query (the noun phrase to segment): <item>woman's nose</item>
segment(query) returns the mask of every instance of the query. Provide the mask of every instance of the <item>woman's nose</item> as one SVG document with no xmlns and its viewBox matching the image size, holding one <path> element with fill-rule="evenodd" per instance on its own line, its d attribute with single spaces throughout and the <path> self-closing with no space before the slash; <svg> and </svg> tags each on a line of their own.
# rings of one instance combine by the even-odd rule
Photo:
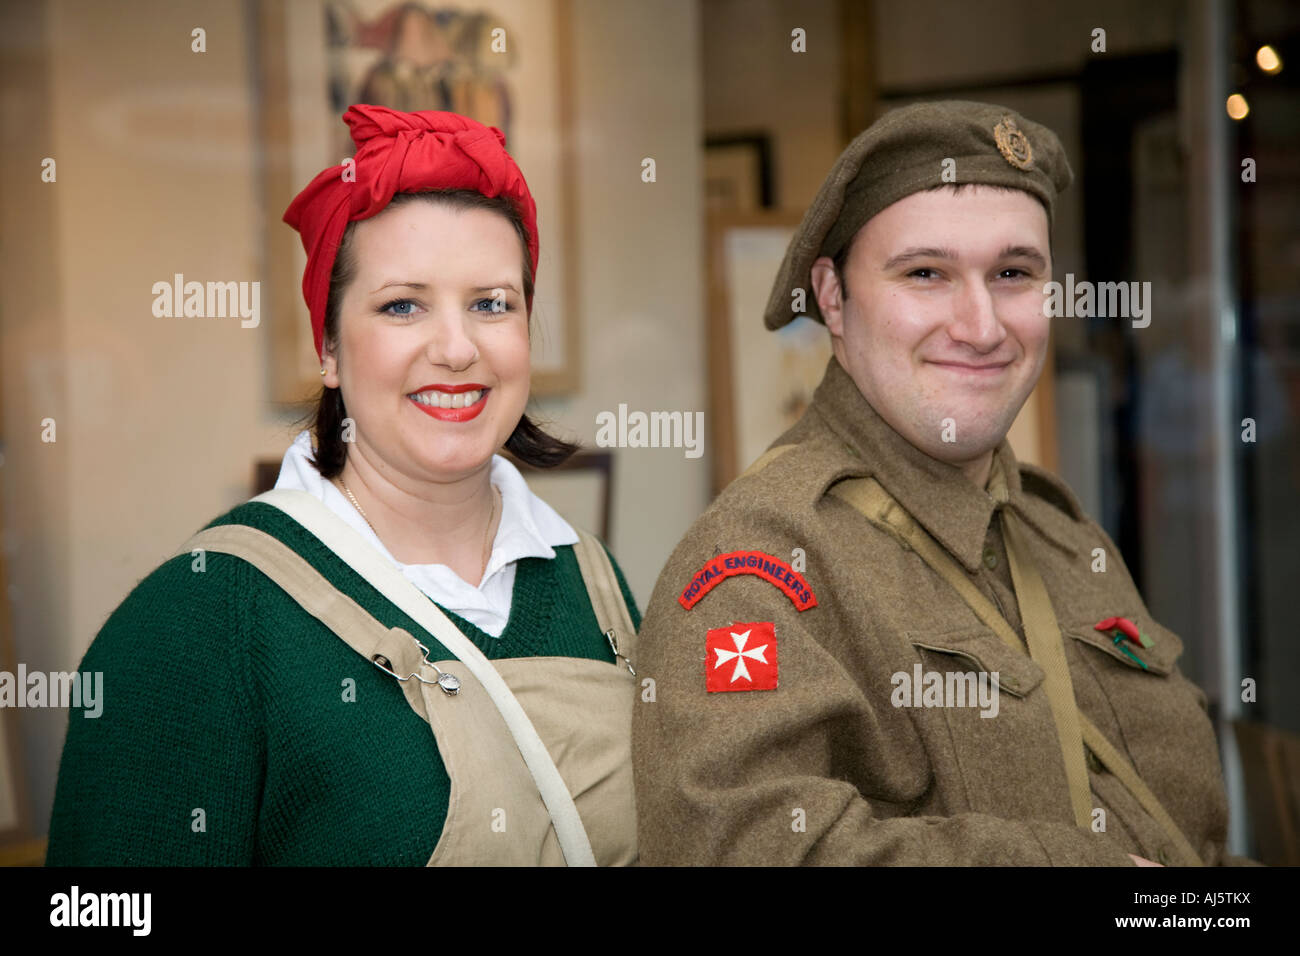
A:
<svg viewBox="0 0 1300 956">
<path fill-rule="evenodd" d="M 426 350 L 428 358 L 433 365 L 445 367 L 457 371 L 467 368 L 479 358 L 479 351 L 468 327 L 469 320 L 465 316 L 458 314 L 438 315 L 430 325 L 431 333 Z"/>
</svg>

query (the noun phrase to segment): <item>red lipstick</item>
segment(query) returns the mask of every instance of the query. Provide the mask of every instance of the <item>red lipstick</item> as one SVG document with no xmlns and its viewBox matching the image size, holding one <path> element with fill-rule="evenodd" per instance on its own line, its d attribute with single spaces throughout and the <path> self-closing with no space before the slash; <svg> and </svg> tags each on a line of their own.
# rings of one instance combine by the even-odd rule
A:
<svg viewBox="0 0 1300 956">
<path fill-rule="evenodd" d="M 425 386 L 408 395 L 408 399 L 419 410 L 440 421 L 455 422 L 465 422 L 477 417 L 485 406 L 491 390 L 486 386 L 478 383 L 467 383 L 458 385 L 438 384 Z M 449 408 L 427 404 L 415 397 L 430 392 L 446 394 L 461 394 L 480 390 L 481 394 L 472 404 L 463 407 Z"/>
</svg>

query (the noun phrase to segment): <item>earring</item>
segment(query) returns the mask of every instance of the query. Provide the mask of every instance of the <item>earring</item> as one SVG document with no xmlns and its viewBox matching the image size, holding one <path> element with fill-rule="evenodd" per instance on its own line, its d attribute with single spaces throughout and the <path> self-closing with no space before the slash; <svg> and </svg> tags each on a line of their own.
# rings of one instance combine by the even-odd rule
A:
<svg viewBox="0 0 1300 956">
<path fill-rule="evenodd" d="M 320 374 L 323 378 L 326 374 L 326 369 L 322 366 L 320 369 Z"/>
</svg>

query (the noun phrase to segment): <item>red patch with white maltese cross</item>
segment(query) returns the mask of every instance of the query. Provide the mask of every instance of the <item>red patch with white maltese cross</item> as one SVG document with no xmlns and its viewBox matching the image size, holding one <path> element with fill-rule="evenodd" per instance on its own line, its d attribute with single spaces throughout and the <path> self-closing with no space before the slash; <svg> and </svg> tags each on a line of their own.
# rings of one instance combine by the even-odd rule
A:
<svg viewBox="0 0 1300 956">
<path fill-rule="evenodd" d="M 764 690 L 777 689 L 778 677 L 777 643 L 772 622 L 735 623 L 727 627 L 709 630 L 706 637 L 706 692 Z"/>
</svg>

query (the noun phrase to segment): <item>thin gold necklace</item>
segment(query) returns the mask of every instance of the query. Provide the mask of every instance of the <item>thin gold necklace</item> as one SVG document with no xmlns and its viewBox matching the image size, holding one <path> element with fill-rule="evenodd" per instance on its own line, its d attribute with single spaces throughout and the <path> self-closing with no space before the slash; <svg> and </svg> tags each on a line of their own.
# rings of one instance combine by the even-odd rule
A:
<svg viewBox="0 0 1300 956">
<path fill-rule="evenodd" d="M 496 507 L 500 494 L 495 485 L 490 485 L 494 493 L 492 499 L 490 513 L 485 535 L 480 575 L 480 581 L 486 571 L 491 552 L 491 531 L 496 515 Z M 347 497 L 378 538 L 379 536 L 377 531 L 340 474 L 336 479 Z"/>
</svg>

